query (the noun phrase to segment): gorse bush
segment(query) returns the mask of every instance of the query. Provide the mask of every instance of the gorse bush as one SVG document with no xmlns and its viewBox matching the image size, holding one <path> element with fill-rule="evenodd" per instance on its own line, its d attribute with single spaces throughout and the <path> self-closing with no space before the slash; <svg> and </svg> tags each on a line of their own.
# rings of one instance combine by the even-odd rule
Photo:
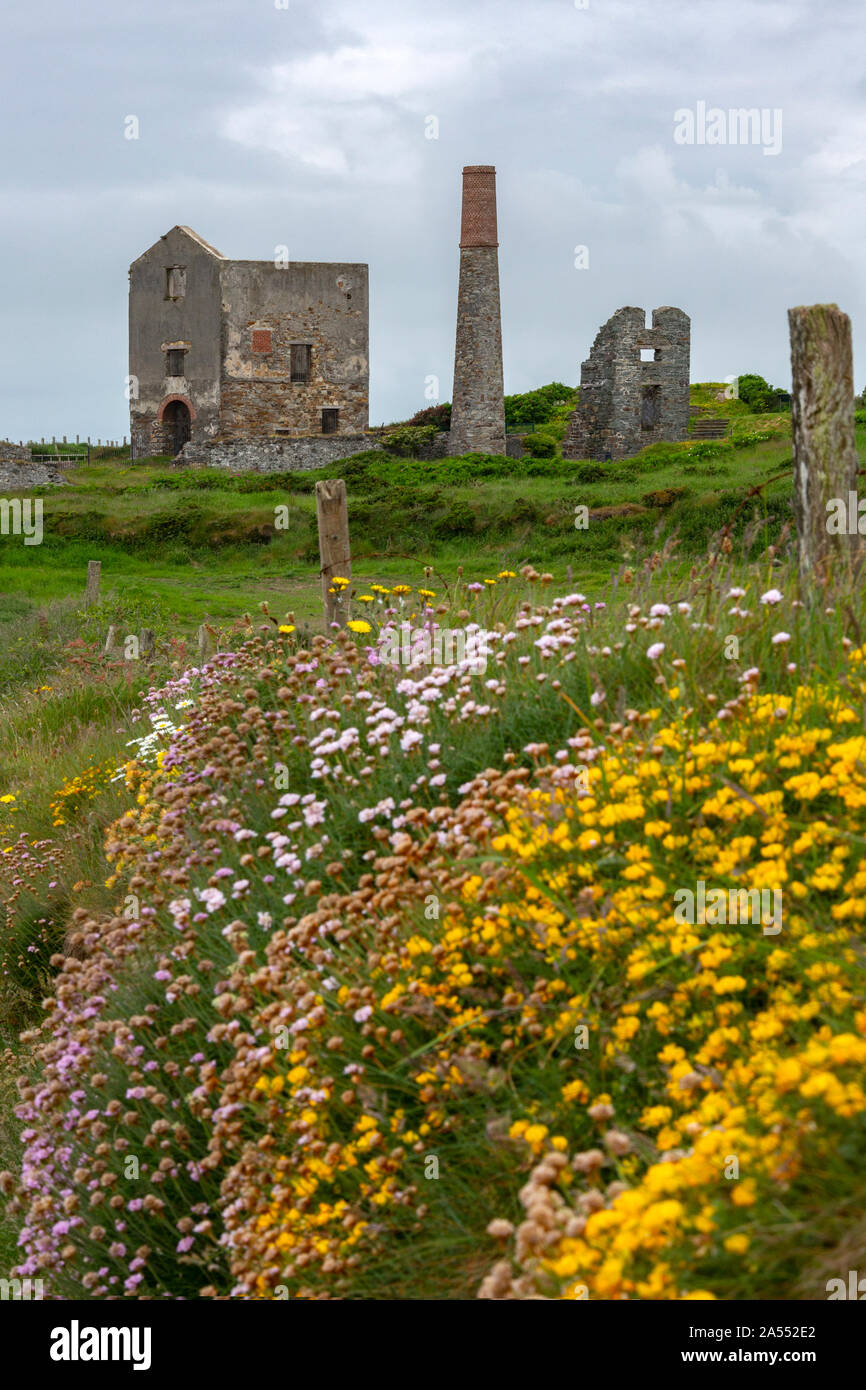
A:
<svg viewBox="0 0 866 1390">
<path fill-rule="evenodd" d="M 420 426 L 406 426 L 388 431 L 382 437 L 382 443 L 385 451 L 398 457 L 407 458 L 415 457 L 431 446 L 438 431 L 434 424 Z"/>
<path fill-rule="evenodd" d="M 198 1298 L 457 1297 L 729 1298 L 791 1298 L 818 1258 L 839 1239 L 862 1197 L 866 1015 L 861 964 L 864 786 L 862 600 L 828 614 L 795 604 L 788 571 L 757 568 L 732 587 L 727 559 L 712 559 L 678 590 L 666 591 L 662 555 L 637 574 L 620 572 L 620 597 L 594 605 L 577 592 L 553 599 L 545 576 L 525 571 L 536 598 L 520 600 L 511 572 L 459 585 L 446 604 L 429 588 L 375 586 L 354 626 L 301 648 L 297 632 L 268 624 L 242 646 L 148 694 L 141 765 L 130 772 L 127 808 L 107 834 L 105 875 L 117 901 L 114 915 L 77 910 L 48 1011 L 26 1038 L 34 1062 L 22 1084 L 23 1174 L 0 1179 L 20 1226 L 21 1269 L 62 1297 Z M 391 666 L 376 657 L 377 631 L 412 615 L 484 631 L 485 664 Z M 782 922 L 683 919 L 676 902 L 701 879 L 714 888 L 782 891 Z"/>
</svg>

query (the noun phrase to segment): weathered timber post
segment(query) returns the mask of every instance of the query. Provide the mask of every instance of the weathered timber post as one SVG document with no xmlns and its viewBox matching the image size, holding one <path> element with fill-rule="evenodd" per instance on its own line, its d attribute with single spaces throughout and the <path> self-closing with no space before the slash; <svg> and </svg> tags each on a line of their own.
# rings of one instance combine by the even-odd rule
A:
<svg viewBox="0 0 866 1390">
<path fill-rule="evenodd" d="M 98 603 L 99 597 L 101 566 L 101 561 L 89 561 L 85 599 L 85 607 L 87 608 Z"/>
<path fill-rule="evenodd" d="M 322 481 L 316 483 L 316 499 L 324 616 L 327 631 L 334 622 L 344 627 L 348 619 L 348 592 L 343 602 L 339 602 L 340 594 L 330 592 L 334 577 L 351 579 L 351 567 L 346 486 L 343 479 Z"/>
<path fill-rule="evenodd" d="M 854 394 L 851 327 L 849 318 L 834 304 L 796 307 L 788 311 L 793 379 L 792 402 L 792 426 L 794 465 L 794 508 L 797 528 L 800 583 L 805 595 L 832 576 L 841 579 L 850 574 L 853 538 L 847 525 L 844 530 L 829 529 L 828 502 L 840 501 L 847 517 L 850 493 L 857 494 L 858 458 L 855 441 Z"/>
<path fill-rule="evenodd" d="M 155 644 L 155 635 L 153 630 L 147 629 L 142 629 L 140 633 L 139 642 L 139 655 L 142 660 L 148 660 L 152 658 L 154 654 Z"/>
<path fill-rule="evenodd" d="M 200 663 L 205 663 L 214 650 L 214 643 L 211 632 L 205 623 L 198 628 L 197 637 L 197 647 L 198 659 Z"/>
</svg>

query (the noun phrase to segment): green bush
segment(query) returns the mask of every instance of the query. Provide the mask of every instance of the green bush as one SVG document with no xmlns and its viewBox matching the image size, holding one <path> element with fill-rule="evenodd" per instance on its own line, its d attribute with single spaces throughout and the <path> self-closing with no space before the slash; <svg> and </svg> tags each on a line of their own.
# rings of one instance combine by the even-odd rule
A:
<svg viewBox="0 0 866 1390">
<path fill-rule="evenodd" d="M 455 536 L 464 536 L 474 534 L 475 530 L 475 514 L 469 504 L 463 501 L 451 503 L 444 516 L 438 519 L 432 528 L 434 536 L 438 539 L 445 539 Z"/>
<path fill-rule="evenodd" d="M 706 460 L 716 458 L 723 454 L 732 452 L 733 444 L 727 440 L 717 441 L 699 441 L 689 446 L 688 455 L 690 459 Z"/>
<path fill-rule="evenodd" d="M 415 457 L 431 444 L 438 431 L 435 424 L 420 426 L 404 426 L 390 431 L 382 437 L 383 447 L 387 453 L 400 457 Z"/>
<path fill-rule="evenodd" d="M 525 435 L 522 442 L 525 451 L 533 458 L 551 458 L 555 456 L 557 451 L 557 444 L 555 439 L 547 433 L 536 432 Z"/>
<path fill-rule="evenodd" d="M 778 408 L 778 399 L 782 388 L 773 388 L 762 376 L 755 374 L 746 374 L 739 377 L 737 381 L 738 398 L 751 408 L 752 413 L 764 413 Z"/>
<path fill-rule="evenodd" d="M 515 499 L 511 507 L 502 517 L 502 524 L 505 529 L 532 524 L 538 521 L 540 513 L 537 505 L 529 499 L 520 497 Z"/>
<path fill-rule="evenodd" d="M 593 463 L 579 465 L 576 471 L 576 478 L 581 483 L 593 483 L 603 480 L 605 476 L 605 471 L 600 465 Z"/>
<path fill-rule="evenodd" d="M 574 408 L 577 400 L 577 390 L 560 382 L 553 382 L 534 390 L 505 396 L 504 400 L 506 428 L 510 430 L 537 426 L 555 421 L 564 408 Z M 388 431 L 405 428 L 434 426 L 436 430 L 450 430 L 452 407 L 451 402 L 441 402 L 418 411 L 407 421 L 394 422 Z"/>
<path fill-rule="evenodd" d="M 761 442 L 771 439 L 775 436 L 772 431 L 746 431 L 735 436 L 731 442 L 735 449 L 750 447 Z"/>
<path fill-rule="evenodd" d="M 574 404 L 574 390 L 560 382 L 553 382 L 548 385 L 529 392 L 505 396 L 505 413 L 506 429 L 512 429 L 523 426 L 535 426 L 549 422 L 563 404 Z"/>
<path fill-rule="evenodd" d="M 444 402 L 418 411 L 408 422 L 410 426 L 433 426 L 438 430 L 446 431 L 450 430 L 452 406 L 450 402 Z"/>
</svg>

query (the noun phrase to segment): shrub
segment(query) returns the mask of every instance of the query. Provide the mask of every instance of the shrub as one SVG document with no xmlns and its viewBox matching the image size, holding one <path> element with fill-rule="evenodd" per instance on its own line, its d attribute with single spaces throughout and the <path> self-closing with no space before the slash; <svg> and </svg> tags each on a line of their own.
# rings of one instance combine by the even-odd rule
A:
<svg viewBox="0 0 866 1390">
<path fill-rule="evenodd" d="M 775 437 L 773 430 L 755 430 L 753 431 L 745 431 L 734 436 L 731 442 L 735 449 L 750 447 Z"/>
<path fill-rule="evenodd" d="M 474 511 L 468 503 L 464 501 L 452 502 L 445 514 L 434 523 L 433 530 L 434 536 L 439 539 L 446 539 L 450 537 L 473 535 L 476 525 L 476 520 Z"/>
<path fill-rule="evenodd" d="M 688 488 L 681 486 L 673 486 L 645 493 L 641 499 L 643 504 L 650 507 L 668 507 L 688 494 Z"/>
<path fill-rule="evenodd" d="M 603 480 L 605 476 L 605 471 L 599 464 L 593 463 L 579 465 L 575 473 L 577 480 L 581 483 L 592 483 Z"/>
<path fill-rule="evenodd" d="M 450 430 L 452 406 L 450 402 L 445 402 L 419 410 L 408 422 L 411 426 L 434 426 L 437 431 L 446 431 Z"/>
<path fill-rule="evenodd" d="M 573 402 L 574 390 L 560 382 L 553 382 L 548 385 L 526 393 L 505 396 L 505 420 L 507 429 L 514 429 L 523 426 L 535 426 L 549 422 L 564 405 L 569 405 Z"/>
<path fill-rule="evenodd" d="M 555 456 L 557 451 L 557 441 L 547 433 L 535 432 L 524 436 L 522 442 L 525 451 L 533 458 L 551 458 Z"/>
<path fill-rule="evenodd" d="M 385 452 L 401 457 L 416 457 L 426 447 L 430 445 L 437 432 L 437 427 L 433 424 L 422 426 L 406 426 L 392 430 L 382 436 L 382 444 Z"/>
<path fill-rule="evenodd" d="M 687 454 L 690 459 L 708 460 L 716 458 L 725 453 L 730 453 L 734 446 L 730 440 L 707 441 L 698 441 L 687 445 Z"/>
<path fill-rule="evenodd" d="M 779 401 L 780 389 L 771 387 L 764 378 L 756 374 L 744 374 L 737 379 L 738 398 L 747 404 L 753 413 L 763 413 L 776 409 Z"/>
</svg>

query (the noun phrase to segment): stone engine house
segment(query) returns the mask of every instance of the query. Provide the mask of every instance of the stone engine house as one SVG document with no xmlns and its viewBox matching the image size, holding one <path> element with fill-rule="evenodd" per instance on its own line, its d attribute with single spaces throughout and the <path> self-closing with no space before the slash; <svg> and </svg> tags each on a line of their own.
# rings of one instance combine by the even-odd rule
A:
<svg viewBox="0 0 866 1390">
<path fill-rule="evenodd" d="M 620 308 L 598 331 L 588 359 L 582 363 L 579 406 L 571 415 L 563 444 L 563 456 L 570 459 L 614 460 L 629 457 L 653 442 L 679 442 L 687 437 L 689 420 L 690 317 L 678 308 L 664 307 L 653 310 L 651 329 L 646 326 L 645 310 L 633 307 Z"/>
<path fill-rule="evenodd" d="M 368 429 L 369 391 L 369 319 L 368 266 L 359 264 L 229 260 L 187 227 L 175 226 L 130 266 L 129 330 L 130 426 L 133 458 L 154 454 L 177 455 L 189 440 L 192 446 L 247 440 L 275 440 L 327 435 L 359 435 Z"/>
</svg>

